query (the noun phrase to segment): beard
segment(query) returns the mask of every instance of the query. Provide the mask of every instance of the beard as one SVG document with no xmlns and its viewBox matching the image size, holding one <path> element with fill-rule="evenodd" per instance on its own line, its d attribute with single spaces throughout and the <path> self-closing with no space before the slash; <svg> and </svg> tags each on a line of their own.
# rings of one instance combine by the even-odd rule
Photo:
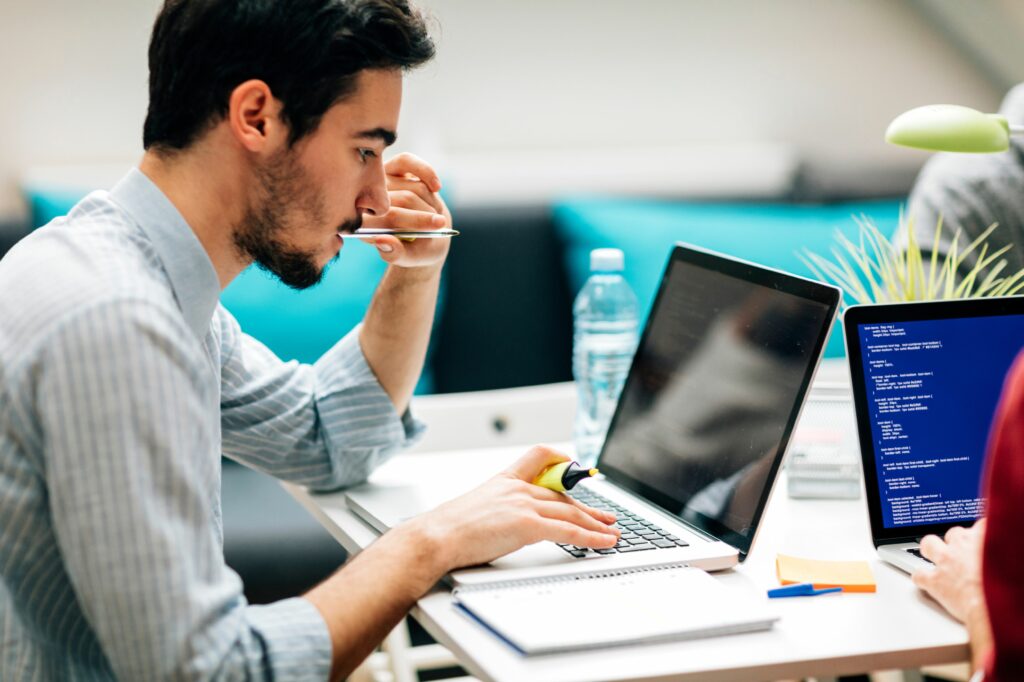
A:
<svg viewBox="0 0 1024 682">
<path fill-rule="evenodd" d="M 284 150 L 275 157 L 255 169 L 256 199 L 251 202 L 241 220 L 232 229 L 233 243 L 240 254 L 277 278 L 284 284 L 294 289 L 303 290 L 318 284 L 322 279 L 327 267 L 318 265 L 316 253 L 288 246 L 282 241 L 282 235 L 288 232 L 297 232 L 302 226 L 294 225 L 296 216 L 309 225 L 325 224 L 325 209 L 306 173 L 299 166 L 294 156 Z M 362 225 L 361 214 L 345 222 L 337 229 L 353 231 Z"/>
</svg>

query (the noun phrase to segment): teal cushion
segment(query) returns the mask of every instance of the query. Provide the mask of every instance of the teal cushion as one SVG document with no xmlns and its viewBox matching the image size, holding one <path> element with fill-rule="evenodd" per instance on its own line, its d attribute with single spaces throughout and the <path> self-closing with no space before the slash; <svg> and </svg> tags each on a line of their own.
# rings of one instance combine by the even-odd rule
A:
<svg viewBox="0 0 1024 682">
<path fill-rule="evenodd" d="M 848 236 L 855 236 L 859 229 L 853 217 L 868 216 L 887 235 L 897 230 L 901 201 L 889 200 L 820 204 L 759 203 L 713 203 L 594 197 L 570 197 L 555 203 L 554 216 L 556 227 L 567 246 L 566 255 L 567 269 L 573 291 L 578 291 L 589 273 L 589 253 L 593 248 L 616 247 L 625 252 L 625 276 L 639 298 L 642 310 L 649 310 L 672 245 L 678 240 L 807 277 L 815 277 L 797 255 L 804 248 L 828 257 L 837 228 Z M 826 357 L 841 357 L 844 352 L 841 332 L 835 329 L 826 350 Z"/>
<path fill-rule="evenodd" d="M 238 320 L 242 330 L 263 342 L 282 359 L 313 363 L 335 342 L 361 321 L 376 285 L 386 268 L 374 249 L 350 242 L 343 248 L 341 258 L 329 266 L 320 284 L 307 290 L 300 291 L 289 288 L 267 272 L 255 266 L 247 267 L 222 293 L 221 302 Z"/>
<path fill-rule="evenodd" d="M 319 285 L 302 291 L 292 289 L 279 282 L 276 278 L 255 266 L 248 267 L 222 293 L 221 302 L 237 319 L 242 329 L 265 344 L 281 359 L 313 363 L 343 336 L 362 320 L 378 283 L 387 268 L 374 246 L 353 241 L 344 244 L 340 259 L 329 266 Z M 428 363 L 416 388 L 417 393 L 430 393 L 433 383 Z M 444 296 L 440 296 L 435 318 L 439 313 Z"/>
<path fill-rule="evenodd" d="M 78 189 L 63 187 L 30 186 L 24 189 L 24 195 L 29 208 L 32 228 L 40 227 L 47 224 L 55 218 L 63 216 L 70 212 L 71 208 L 90 192 L 86 189 Z"/>
</svg>

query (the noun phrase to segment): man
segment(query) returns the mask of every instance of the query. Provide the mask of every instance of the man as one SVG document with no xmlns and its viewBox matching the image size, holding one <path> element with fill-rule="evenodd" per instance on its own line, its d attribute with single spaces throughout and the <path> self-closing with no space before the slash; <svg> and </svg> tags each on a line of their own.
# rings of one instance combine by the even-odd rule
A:
<svg viewBox="0 0 1024 682">
<path fill-rule="evenodd" d="M 109 193 L 93 193 L 63 218 L 22 240 L 0 265 L 0 679 L 338 678 L 350 671 L 444 573 L 546 539 L 607 548 L 617 540 L 610 516 L 528 483 L 543 467 L 565 457 L 539 447 L 480 488 L 388 533 L 334 576 L 302 597 L 260 607 L 245 604 L 238 577 L 224 565 L 221 543 L 219 460 L 222 452 L 278 477 L 322 489 L 360 482 L 388 453 L 412 440 L 421 428 L 406 409 L 424 358 L 440 275 L 449 245 L 443 240 L 404 242 L 385 236 L 375 243 L 389 266 L 363 323 L 311 367 L 282 362 L 242 331 L 217 301 L 220 290 L 254 260 L 293 287 L 312 286 L 343 245 L 337 234 L 361 226 L 418 229 L 444 227 L 452 219 L 437 193 L 441 182 L 428 164 L 405 154 L 384 163 L 383 152 L 396 136 L 403 69 L 414 67 L 434 54 L 423 19 L 402 0 L 167 0 L 154 26 L 150 49 L 150 97 L 142 162 Z"/>
</svg>

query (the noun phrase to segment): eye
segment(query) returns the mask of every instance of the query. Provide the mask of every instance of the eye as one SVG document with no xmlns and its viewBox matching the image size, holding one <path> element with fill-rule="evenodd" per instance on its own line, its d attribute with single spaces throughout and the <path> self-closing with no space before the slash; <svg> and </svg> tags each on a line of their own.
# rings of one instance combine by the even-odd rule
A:
<svg viewBox="0 0 1024 682">
<path fill-rule="evenodd" d="M 375 151 L 371 149 L 367 148 L 359 148 L 358 152 L 361 162 L 366 163 L 368 159 L 374 158 L 377 156 Z"/>
</svg>

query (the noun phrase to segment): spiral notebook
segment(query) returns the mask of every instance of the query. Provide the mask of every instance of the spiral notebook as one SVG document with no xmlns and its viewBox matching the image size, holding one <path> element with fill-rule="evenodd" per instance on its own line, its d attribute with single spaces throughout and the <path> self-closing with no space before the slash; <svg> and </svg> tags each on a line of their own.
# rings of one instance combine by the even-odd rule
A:
<svg viewBox="0 0 1024 682">
<path fill-rule="evenodd" d="M 766 595 L 728 588 L 704 571 L 684 564 L 669 564 L 660 566 L 463 586 L 452 591 L 456 607 L 522 654 L 535 655 L 626 645 L 699 638 L 769 629 L 779 617 L 770 610 Z"/>
</svg>

